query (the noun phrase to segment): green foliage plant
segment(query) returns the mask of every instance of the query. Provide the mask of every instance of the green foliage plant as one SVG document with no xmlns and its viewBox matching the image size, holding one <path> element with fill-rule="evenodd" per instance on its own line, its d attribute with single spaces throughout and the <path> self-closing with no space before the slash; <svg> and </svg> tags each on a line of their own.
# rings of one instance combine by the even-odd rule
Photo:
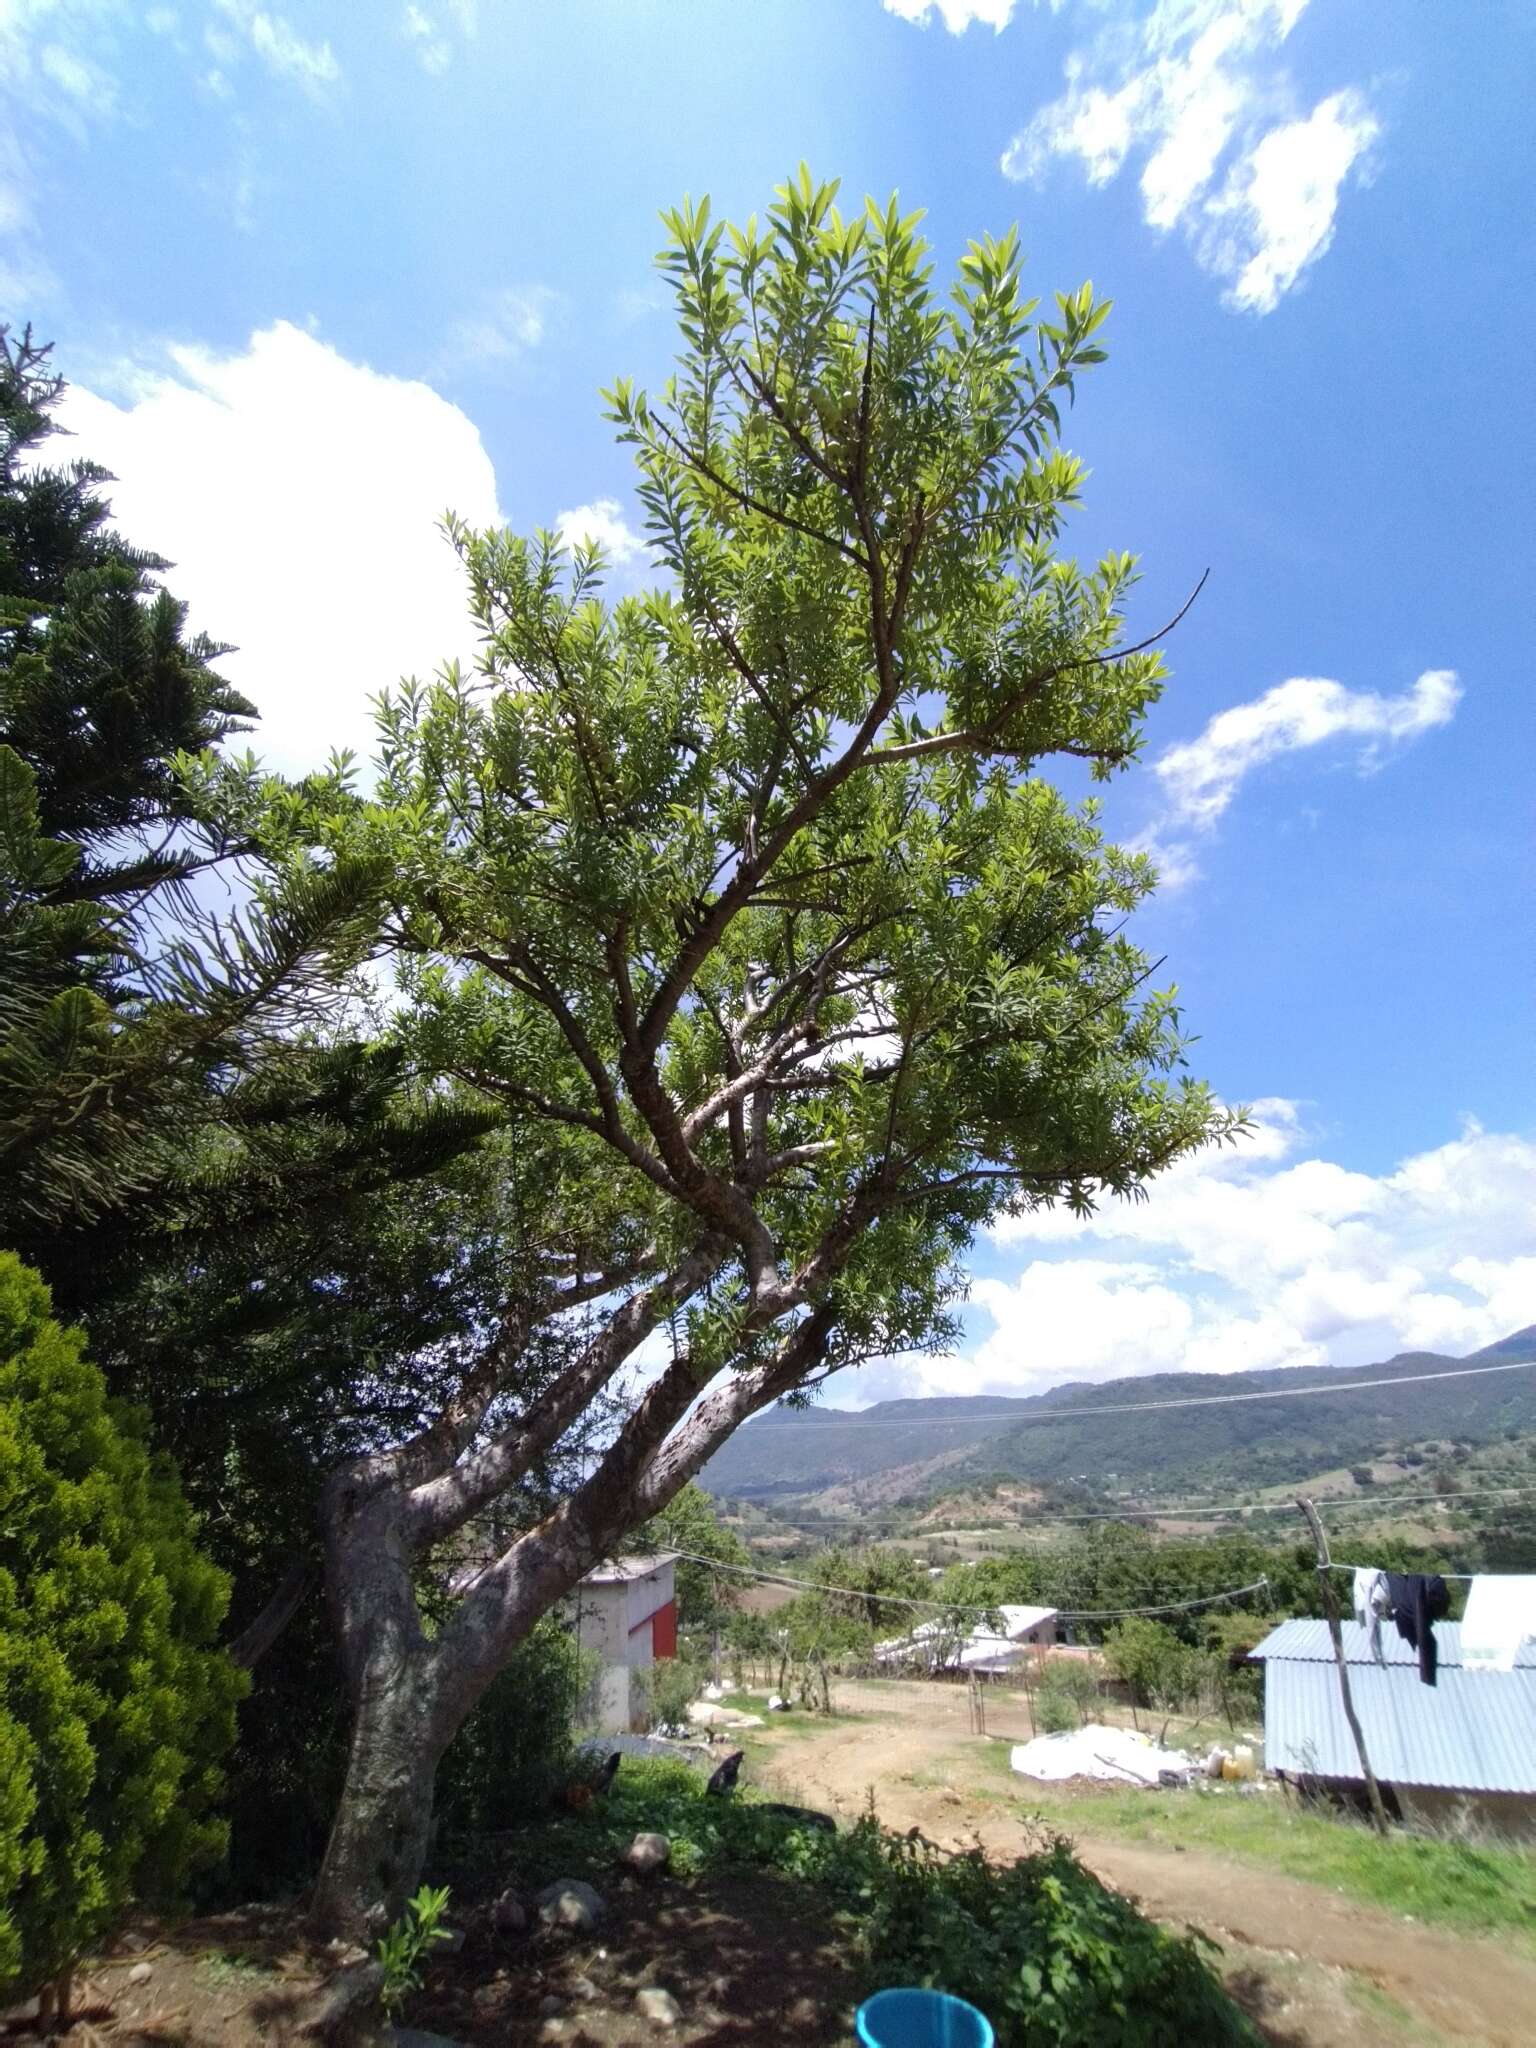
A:
<svg viewBox="0 0 1536 2048">
<path fill-rule="evenodd" d="M 226 1580 L 196 1548 L 194 1527 L 174 1475 L 148 1448 L 140 1416 L 109 1403 L 100 1373 L 84 1356 L 81 1338 L 52 1319 L 47 1289 L 12 1253 L 0 1252 L 0 1990 L 18 1994 L 67 1976 L 76 1957 L 106 1935 L 132 1899 L 173 1895 L 191 1872 L 222 1855 L 226 1831 L 213 1809 L 245 1679 L 215 1644 L 229 1594 Z"/>
<path fill-rule="evenodd" d="M 407 1903 L 403 1912 L 377 1941 L 375 1953 L 384 1975 L 379 1996 L 387 2014 L 395 2015 L 411 1993 L 421 1988 L 423 1980 L 421 1966 L 434 1947 L 450 1939 L 449 1932 L 442 1924 L 450 1897 L 449 1887 L 422 1886 Z"/>
<path fill-rule="evenodd" d="M 599 1877 L 639 1828 L 657 1829 L 672 1841 L 674 1867 L 707 1883 L 711 1871 L 766 1870 L 807 1888 L 807 1914 L 840 1913 L 870 1990 L 894 1984 L 932 1985 L 966 1997 L 992 2019 L 1001 2048 L 1141 2048 L 1257 2048 L 1258 2036 L 1225 1993 L 1210 1964 L 1214 1943 L 1169 1935 L 1085 1870 L 1064 1840 L 1047 1834 L 1033 1853 L 1004 1866 L 979 1853 L 952 1855 L 923 1840 L 889 1834 L 870 1814 L 836 1833 L 805 1825 L 746 1796 L 721 1801 L 704 1795 L 702 1776 L 682 1765 L 641 1761 L 622 1767 L 604 1812 L 527 1838 L 511 1852 L 527 1869 L 586 1868 Z"/>
<path fill-rule="evenodd" d="M 1108 304 L 1084 283 L 1043 306 L 1025 293 L 1016 234 L 977 237 L 941 281 L 918 224 L 894 199 L 841 210 L 836 186 L 801 168 L 761 217 L 727 224 L 703 200 L 668 211 L 662 268 L 676 300 L 677 372 L 658 393 L 616 382 L 607 412 L 633 458 L 653 586 L 612 598 L 599 547 L 447 522 L 468 580 L 478 659 L 400 688 L 381 707 L 380 778 L 371 800 L 324 791 L 287 811 L 292 856 L 377 874 L 408 1000 L 398 1028 L 419 1063 L 502 1107 L 520 1144 L 547 1147 L 572 1231 L 537 1235 L 482 1355 L 412 1433 L 346 1463 L 328 1488 L 330 1591 L 360 1722 L 317 1900 L 322 1918 L 357 1921 L 383 1868 L 395 1911 L 425 1851 L 435 1760 L 514 1644 L 595 1564 L 656 1518 L 742 1422 L 863 1360 L 953 1342 L 967 1247 L 1001 1214 L 1135 1193 L 1171 1162 L 1241 1125 L 1190 1073 L 1178 1000 L 1124 928 L 1156 881 L 1151 860 L 1107 840 L 1096 804 L 1063 792 L 1053 768 L 1103 781 L 1135 761 L 1164 670 L 1151 634 L 1127 626 L 1137 566 L 1119 550 L 1083 567 L 1062 546 L 1086 472 L 1063 442 L 1065 410 L 1102 356 Z M 619 1397 L 638 1348 L 653 1337 L 666 1352 L 602 1451 L 548 1512 L 513 1530 L 430 1641 L 417 1627 L 409 1575 L 383 1563 L 442 1542 L 528 1474 L 578 1421 Z M 506 1398 L 521 1361 L 578 1305 L 589 1334 L 535 1405 Z"/>
</svg>

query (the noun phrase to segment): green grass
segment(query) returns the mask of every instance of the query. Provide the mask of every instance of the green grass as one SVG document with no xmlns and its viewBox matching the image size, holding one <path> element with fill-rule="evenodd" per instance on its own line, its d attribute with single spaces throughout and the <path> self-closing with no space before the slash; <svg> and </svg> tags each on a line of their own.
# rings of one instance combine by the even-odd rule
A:
<svg viewBox="0 0 1536 2048">
<path fill-rule="evenodd" d="M 1024 1780 L 1010 1772 L 1008 1745 L 967 1752 L 1009 1787 L 977 1787 L 982 1795 L 1038 1814 L 1066 1834 L 1101 1835 L 1163 1848 L 1199 1848 L 1344 1892 L 1349 1896 L 1434 1924 L 1472 1933 L 1510 1935 L 1528 1952 L 1536 1953 L 1536 1852 L 1510 1845 L 1469 1843 L 1424 1833 L 1395 1831 L 1383 1841 L 1364 1823 L 1301 1809 L 1282 1795 L 1241 1795 L 1193 1788 L 1168 1792 L 1110 1789 L 1087 1795 Z"/>
</svg>

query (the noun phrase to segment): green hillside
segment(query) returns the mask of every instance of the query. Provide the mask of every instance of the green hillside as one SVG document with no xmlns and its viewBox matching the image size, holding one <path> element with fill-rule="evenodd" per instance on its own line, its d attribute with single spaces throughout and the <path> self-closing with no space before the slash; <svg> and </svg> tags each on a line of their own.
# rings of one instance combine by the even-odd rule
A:
<svg viewBox="0 0 1536 2048">
<path fill-rule="evenodd" d="M 1353 1463 L 1399 1446 L 1438 1440 L 1471 1445 L 1536 1426 L 1536 1370 L 1467 1375 L 1468 1367 L 1536 1361 L 1536 1325 L 1462 1359 L 1418 1351 L 1363 1369 L 1292 1368 L 1231 1375 L 1158 1374 L 1095 1385 L 1067 1384 L 1035 1398 L 906 1400 L 880 1403 L 862 1413 L 778 1410 L 738 1432 L 706 1469 L 701 1482 L 717 1496 L 805 1500 L 833 1488 L 865 1487 L 915 1500 L 984 1477 L 1004 1477 L 1057 1486 L 1070 1480 L 1122 1494 L 1241 1481 L 1246 1488 L 1280 1483 L 1321 1467 Z M 1148 1403 L 1194 1399 L 1206 1404 L 1148 1412 Z M 1395 1383 L 1438 1371 L 1452 1378 L 1402 1386 Z M 1265 1399 L 1228 1403 L 1223 1396 L 1260 1393 Z"/>
</svg>

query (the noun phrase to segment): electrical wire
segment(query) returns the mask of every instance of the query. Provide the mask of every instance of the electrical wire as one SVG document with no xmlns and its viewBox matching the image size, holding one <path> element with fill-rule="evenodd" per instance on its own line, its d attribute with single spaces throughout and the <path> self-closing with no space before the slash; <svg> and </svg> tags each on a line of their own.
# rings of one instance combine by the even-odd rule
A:
<svg viewBox="0 0 1536 2048">
<path fill-rule="evenodd" d="M 1120 1509 L 1060 1513 L 1044 1510 L 1029 1519 L 986 1525 L 958 1525 L 965 1532 L 982 1538 L 997 1529 L 1025 1529 L 1056 1524 L 1125 1521 L 1133 1518 L 1158 1519 L 1217 1517 L 1251 1513 L 1293 1513 L 1293 1500 L 1279 1501 L 1236 1501 L 1222 1505 L 1159 1505 L 1130 1503 Z M 1332 1512 L 1383 1511 L 1400 1505 L 1439 1502 L 1450 1508 L 1465 1500 L 1536 1494 L 1536 1485 L 1513 1483 L 1507 1486 L 1462 1490 L 1450 1495 L 1437 1492 L 1409 1494 L 1384 1493 L 1374 1498 L 1345 1498 L 1320 1501 Z M 797 1533 L 816 1534 L 823 1530 L 844 1527 L 897 1526 L 903 1518 L 864 1516 L 809 1518 L 789 1523 Z M 954 1532 L 936 1528 L 912 1533 L 937 1537 Z M 1292 1492 L 1302 1490 L 1299 1482 Z"/>
<path fill-rule="evenodd" d="M 873 1589 L 826 1585 L 780 1573 L 734 1564 L 667 1546 L 671 1555 L 709 1568 L 797 1589 L 864 1600 L 875 1600 L 883 1604 L 953 1614 L 989 1614 L 1008 1602 L 960 1603 L 883 1593 Z M 1184 1612 L 1226 1601 L 1241 1598 L 1270 1586 L 1269 1578 L 1265 1575 L 1251 1584 L 1186 1601 L 1159 1606 L 1090 1611 L 1054 1610 L 1061 1621 L 1094 1620 Z"/>
<path fill-rule="evenodd" d="M 1438 1372 L 1346 1381 L 1338 1385 L 1314 1384 L 1303 1388 L 1251 1390 L 1234 1394 L 1174 1397 L 1150 1402 L 1084 1406 L 1072 1405 L 1027 1416 L 1010 1417 L 1006 1410 L 983 1416 L 932 1417 L 924 1419 L 874 1417 L 859 1423 L 860 1428 L 969 1426 L 978 1421 L 1012 1420 L 1015 1427 L 1027 1427 L 1049 1422 L 1271 1400 L 1287 1400 L 1384 1387 L 1401 1387 L 1457 1378 L 1536 1369 L 1536 1358 L 1526 1360 L 1476 1367 L 1453 1368 Z M 791 1421 L 768 1419 L 748 1425 L 753 1430 L 802 1426 Z M 850 1422 L 858 1422 L 858 1411 L 847 1411 Z"/>
</svg>

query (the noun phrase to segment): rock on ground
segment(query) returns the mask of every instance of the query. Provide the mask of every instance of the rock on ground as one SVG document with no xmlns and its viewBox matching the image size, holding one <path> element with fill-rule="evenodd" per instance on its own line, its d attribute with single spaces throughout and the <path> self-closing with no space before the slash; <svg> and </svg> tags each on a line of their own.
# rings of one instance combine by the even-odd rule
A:
<svg viewBox="0 0 1536 2048">
<path fill-rule="evenodd" d="M 666 1866 L 670 1859 L 670 1842 L 665 1835 L 654 1832 L 642 1832 L 637 1834 L 623 1855 L 623 1862 L 642 1876 L 649 1875 Z"/>
<path fill-rule="evenodd" d="M 663 2028 L 672 2028 L 683 2019 L 682 2009 L 670 1992 L 659 1986 L 645 1986 L 636 1995 L 636 2007 L 640 2014 L 654 2025 Z"/>
<path fill-rule="evenodd" d="M 535 1901 L 541 1923 L 551 1927 L 564 1927 L 582 1931 L 592 1931 L 606 1914 L 606 1902 L 592 1886 L 580 1880 L 559 1879 L 540 1892 Z"/>
</svg>

